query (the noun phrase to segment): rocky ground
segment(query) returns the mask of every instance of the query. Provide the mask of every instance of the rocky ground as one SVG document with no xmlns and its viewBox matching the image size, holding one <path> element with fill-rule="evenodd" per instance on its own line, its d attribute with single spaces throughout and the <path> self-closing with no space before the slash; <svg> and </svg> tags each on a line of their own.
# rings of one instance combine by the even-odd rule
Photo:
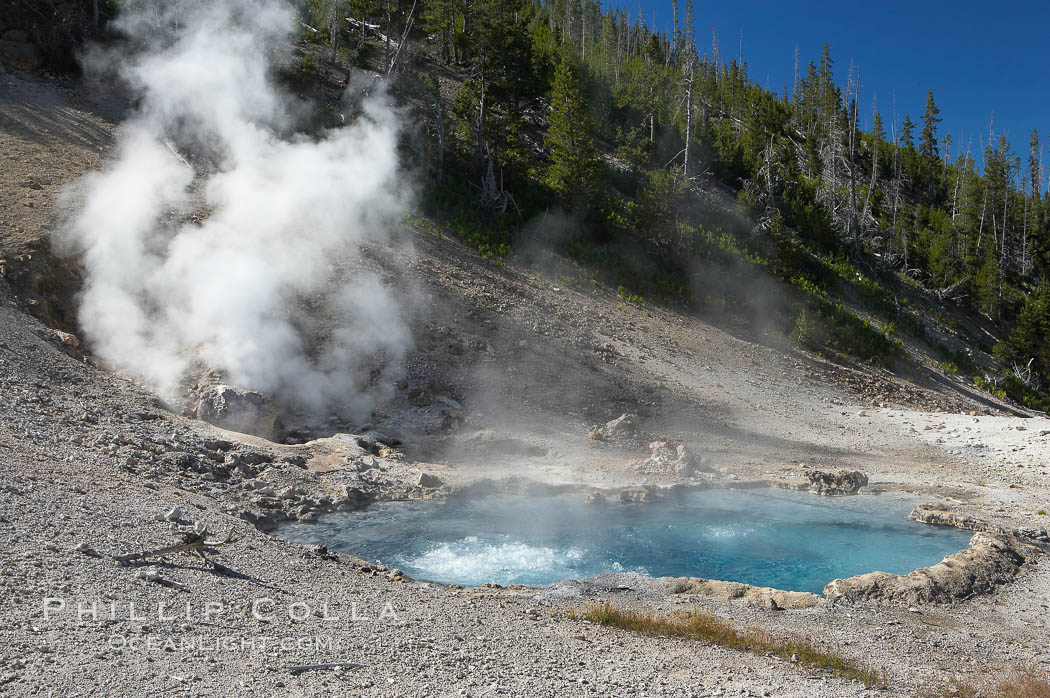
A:
<svg viewBox="0 0 1050 698">
<path fill-rule="evenodd" d="M 9 694 L 189 694 L 851 696 L 873 693 L 856 684 L 814 674 L 788 662 L 695 643 L 637 636 L 572 620 L 564 611 L 594 599 L 667 610 L 697 605 L 730 619 L 778 634 L 798 634 L 871 665 L 886 668 L 893 695 L 915 695 L 942 679 L 992 679 L 1006 667 L 1050 668 L 1050 568 L 1043 554 L 1029 555 L 1012 583 L 947 605 L 855 601 L 776 611 L 746 594 L 737 599 L 637 578 L 592 583 L 553 593 L 491 588 L 453 589 L 414 581 L 361 560 L 285 543 L 266 533 L 286 519 L 305 520 L 380 498 L 435 496 L 485 478 L 521 477 L 540 482 L 611 486 L 796 478 L 808 469 L 858 469 L 869 475 L 869 488 L 913 491 L 1002 527 L 1046 529 L 1050 422 L 948 382 L 914 383 L 892 373 L 833 365 L 768 336 L 572 288 L 555 269 L 512 262 L 496 266 L 435 231 L 416 230 L 413 246 L 378 250 L 372 264 L 420 291 L 412 313 L 416 344 L 394 398 L 367 424 L 312 424 L 297 444 L 280 444 L 187 419 L 129 380 L 105 371 L 71 333 L 76 264 L 52 255 L 47 239 L 62 212 L 62 186 L 103 163 L 114 133 L 114 110 L 96 92 L 11 71 L 0 75 L 0 532 L 0 685 Z M 119 564 L 113 557 L 197 540 L 223 541 L 232 529 L 235 540 L 208 553 L 215 566 L 190 553 Z M 595 428 L 624 413 L 637 414 L 637 439 L 598 433 Z M 650 460 L 649 439 L 673 444 Z M 677 443 L 696 458 L 683 471 Z M 295 669 L 325 662 L 347 666 Z"/>
</svg>

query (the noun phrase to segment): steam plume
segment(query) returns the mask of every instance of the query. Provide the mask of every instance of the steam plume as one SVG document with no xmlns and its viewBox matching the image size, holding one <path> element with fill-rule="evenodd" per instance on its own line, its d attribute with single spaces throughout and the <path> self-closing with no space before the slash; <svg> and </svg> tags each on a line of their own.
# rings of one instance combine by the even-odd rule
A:
<svg viewBox="0 0 1050 698">
<path fill-rule="evenodd" d="M 82 255 L 87 273 L 79 319 L 95 351 L 113 366 L 136 374 L 160 391 L 172 390 L 196 362 L 221 372 L 228 382 L 274 395 L 303 410 L 333 409 L 357 417 L 372 408 L 366 390 L 370 377 L 369 357 L 382 356 L 389 367 L 403 357 L 410 340 L 394 292 L 363 272 L 331 289 L 333 265 L 390 230 L 407 208 L 397 158 L 398 117 L 382 97 L 364 99 L 352 124 L 312 137 L 295 135 L 295 107 L 270 78 L 275 61 L 287 56 L 287 38 L 297 23 L 282 0 L 152 0 L 130 4 L 116 26 L 129 39 L 116 59 L 113 52 L 94 56 L 130 84 L 140 101 L 121 131 L 118 158 L 105 171 L 85 176 L 77 193 L 78 208 L 64 236 Z M 321 347 L 311 346 L 296 301 L 325 291 L 326 314 L 334 323 Z M 190 212 L 204 210 L 203 220 L 188 221 Z M 179 153 L 193 153 L 196 172 Z"/>
</svg>

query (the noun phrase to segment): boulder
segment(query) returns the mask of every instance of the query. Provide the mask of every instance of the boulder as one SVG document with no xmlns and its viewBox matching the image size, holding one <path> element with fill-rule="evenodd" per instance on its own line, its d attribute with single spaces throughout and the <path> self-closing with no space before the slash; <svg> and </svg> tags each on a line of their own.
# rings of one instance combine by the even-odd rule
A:
<svg viewBox="0 0 1050 698">
<path fill-rule="evenodd" d="M 25 30 L 17 29 L 11 29 L 4 32 L 0 37 L 3 41 L 20 42 L 24 42 L 29 40 L 28 34 Z"/>
<path fill-rule="evenodd" d="M 272 516 L 254 511 L 246 509 L 239 512 L 237 517 L 253 525 L 259 530 L 264 533 L 274 531 L 277 526 L 277 522 Z"/>
<path fill-rule="evenodd" d="M 218 385 L 207 388 L 201 395 L 196 408 L 196 415 L 198 419 L 228 430 L 256 436 L 270 440 L 275 440 L 279 437 L 278 414 L 277 409 L 266 396 L 258 392 L 241 389 L 225 385 Z"/>
<path fill-rule="evenodd" d="M 635 462 L 633 469 L 640 472 L 681 477 L 691 477 L 696 474 L 698 467 L 696 458 L 683 443 L 660 441 L 654 441 L 649 444 L 650 454 L 648 458 Z"/>
<path fill-rule="evenodd" d="M 842 470 L 836 471 L 825 471 L 813 470 L 806 473 L 809 483 L 808 490 L 820 495 L 833 496 L 856 494 L 860 488 L 868 484 L 868 478 L 863 472 Z"/>
<path fill-rule="evenodd" d="M 662 499 L 662 494 L 657 487 L 628 487 L 620 490 L 618 494 L 619 501 L 624 502 L 648 502 Z"/>
<path fill-rule="evenodd" d="M 617 440 L 627 440 L 635 438 L 639 431 L 636 415 L 624 413 L 619 417 L 608 422 L 603 426 L 596 430 L 604 439 Z"/>
<path fill-rule="evenodd" d="M 607 504 L 607 499 L 603 493 L 597 490 L 589 493 L 585 501 L 586 504 L 599 505 Z"/>
<path fill-rule="evenodd" d="M 344 497 L 337 503 L 337 507 L 341 510 L 354 510 L 363 508 L 374 502 L 374 497 L 362 490 L 358 488 L 347 486 L 344 491 Z"/>
<path fill-rule="evenodd" d="M 436 476 L 425 472 L 420 472 L 417 482 L 418 486 L 425 488 L 439 488 L 443 486 L 443 481 Z"/>
</svg>

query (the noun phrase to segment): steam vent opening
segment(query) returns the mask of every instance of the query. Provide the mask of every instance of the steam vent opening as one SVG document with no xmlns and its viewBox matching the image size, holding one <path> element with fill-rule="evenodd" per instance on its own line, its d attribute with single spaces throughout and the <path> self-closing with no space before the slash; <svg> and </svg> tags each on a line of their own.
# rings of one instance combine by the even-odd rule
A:
<svg viewBox="0 0 1050 698">
<path fill-rule="evenodd" d="M 890 494 L 831 498 L 770 488 L 743 491 L 719 489 L 671 493 L 659 501 L 587 503 L 585 493 L 538 496 L 506 495 L 379 503 L 357 512 L 331 514 L 312 524 L 292 524 L 279 530 L 279 535 L 296 543 L 317 544 L 400 569 L 416 579 L 471 586 L 489 583 L 545 586 L 560 580 L 585 578 L 605 572 L 637 572 L 657 577 L 701 577 L 819 594 L 829 581 L 877 570 L 900 574 L 933 564 L 968 545 L 969 532 L 914 522 L 906 517 L 917 501 L 912 498 Z"/>
</svg>

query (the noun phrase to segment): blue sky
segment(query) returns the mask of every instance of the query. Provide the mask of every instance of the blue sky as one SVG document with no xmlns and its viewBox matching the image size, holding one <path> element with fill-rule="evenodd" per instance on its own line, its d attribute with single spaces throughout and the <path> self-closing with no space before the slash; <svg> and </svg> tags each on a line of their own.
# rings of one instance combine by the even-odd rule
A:
<svg viewBox="0 0 1050 698">
<path fill-rule="evenodd" d="M 694 0 L 698 50 L 711 54 L 711 24 L 717 27 L 720 51 L 727 59 L 737 57 L 743 32 L 743 56 L 753 80 L 779 93 L 792 84 L 795 46 L 800 50 L 800 73 L 804 73 L 809 61 L 818 61 L 823 44 L 829 41 L 839 84 L 844 87 L 851 58 L 860 72 L 862 120 L 870 128 L 874 97 L 888 129 L 895 102 L 898 124 L 906 112 L 918 124 L 925 107 L 927 90 L 933 89 L 942 120 L 938 134 L 952 133 L 955 149 L 972 139 L 971 153 L 980 160 L 981 138 L 986 140 L 993 113 L 995 134 L 1006 132 L 1016 154 L 1026 161 L 1032 128 L 1039 129 L 1045 161 L 1050 166 L 1050 3 L 1003 0 L 994 3 L 975 0 L 851 3 L 821 1 L 729 0 Z M 671 0 L 641 0 L 646 23 L 660 30 L 670 30 L 672 20 Z M 634 17 L 638 13 L 638 0 L 616 0 L 610 4 L 624 7 Z"/>
</svg>

